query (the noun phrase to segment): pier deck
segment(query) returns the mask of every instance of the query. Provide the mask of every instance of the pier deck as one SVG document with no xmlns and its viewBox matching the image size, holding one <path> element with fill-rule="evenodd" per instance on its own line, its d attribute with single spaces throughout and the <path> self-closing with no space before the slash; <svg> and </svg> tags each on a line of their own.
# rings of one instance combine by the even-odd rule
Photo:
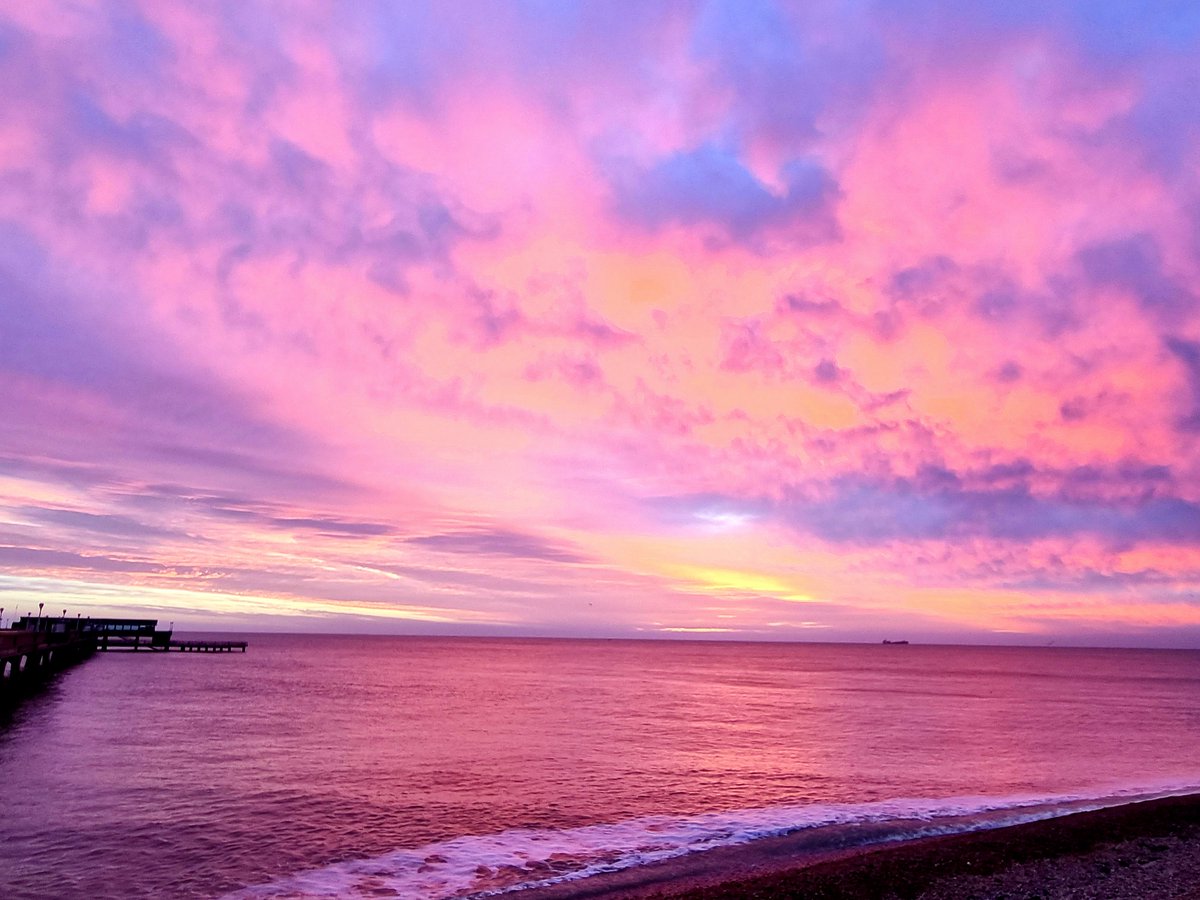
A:
<svg viewBox="0 0 1200 900">
<path fill-rule="evenodd" d="M 232 652 L 236 650 L 245 653 L 248 644 L 244 641 L 181 640 L 171 640 L 168 645 L 168 649 L 184 652 Z"/>
</svg>

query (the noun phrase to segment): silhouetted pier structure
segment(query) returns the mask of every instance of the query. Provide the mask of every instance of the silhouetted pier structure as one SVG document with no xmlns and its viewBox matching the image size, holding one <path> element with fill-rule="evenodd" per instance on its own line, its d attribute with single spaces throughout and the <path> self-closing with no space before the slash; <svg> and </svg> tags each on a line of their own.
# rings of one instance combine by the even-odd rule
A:
<svg viewBox="0 0 1200 900">
<path fill-rule="evenodd" d="M 35 688 L 53 674 L 87 659 L 96 651 L 95 638 L 76 631 L 28 630 L 13 629 L 0 629 L 0 700 L 15 698 Z"/>
<path fill-rule="evenodd" d="M 246 652 L 247 642 L 243 641 L 211 641 L 175 640 L 170 642 L 168 649 L 186 652 L 232 652 L 236 650 Z"/>
<path fill-rule="evenodd" d="M 104 652 L 111 651 L 165 650 L 169 647 L 172 631 L 168 629 L 159 630 L 157 620 L 125 619 L 91 619 L 77 619 L 78 627 L 84 634 L 93 634 L 97 643 L 97 649 Z M 33 627 L 26 617 L 18 622 L 18 627 Z"/>
<path fill-rule="evenodd" d="M 247 650 L 247 642 L 224 640 L 172 640 L 172 629 L 159 629 L 157 620 L 39 616 L 25 615 L 12 622 L 9 628 L 0 628 L 0 699 L 14 698 L 26 693 L 54 673 L 87 659 L 96 652 L 164 652 L 168 651 L 222 653 Z"/>
</svg>

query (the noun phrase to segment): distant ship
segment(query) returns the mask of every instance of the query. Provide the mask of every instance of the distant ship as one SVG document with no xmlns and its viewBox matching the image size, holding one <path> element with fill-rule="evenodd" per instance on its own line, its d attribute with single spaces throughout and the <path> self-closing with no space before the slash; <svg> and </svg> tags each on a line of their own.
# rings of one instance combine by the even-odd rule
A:
<svg viewBox="0 0 1200 900">
<path fill-rule="evenodd" d="M 910 641 L 906 640 L 893 640 L 885 639 L 881 642 L 885 645 L 908 645 Z"/>
</svg>

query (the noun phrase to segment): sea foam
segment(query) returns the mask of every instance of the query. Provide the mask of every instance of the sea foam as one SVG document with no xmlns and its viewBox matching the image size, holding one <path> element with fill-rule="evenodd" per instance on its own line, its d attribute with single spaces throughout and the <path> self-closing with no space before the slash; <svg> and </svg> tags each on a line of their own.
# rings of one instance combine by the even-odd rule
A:
<svg viewBox="0 0 1200 900">
<path fill-rule="evenodd" d="M 377 898 L 382 895 L 428 900 L 488 897 L 624 869 L 684 855 L 803 831 L 812 838 L 812 847 L 854 846 L 1000 827 L 1133 802 L 1199 791 L 1200 785 L 1159 784 L 1089 793 L 1043 796 L 957 797 L 938 800 L 904 799 L 852 804 L 813 804 L 680 816 L 643 816 L 616 823 L 557 830 L 520 828 L 489 834 L 463 836 L 369 858 L 344 861 L 239 890 L 227 896 L 227 900 L 260 900 L 264 898 Z"/>
</svg>

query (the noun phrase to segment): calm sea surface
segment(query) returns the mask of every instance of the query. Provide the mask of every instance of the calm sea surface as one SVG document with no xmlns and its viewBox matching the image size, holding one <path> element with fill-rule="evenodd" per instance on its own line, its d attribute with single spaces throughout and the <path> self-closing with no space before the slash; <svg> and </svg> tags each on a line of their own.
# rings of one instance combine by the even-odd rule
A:
<svg viewBox="0 0 1200 900">
<path fill-rule="evenodd" d="M 253 635 L 247 654 L 102 654 L 67 673 L 0 722 L 0 896 L 22 897 L 341 896 L 459 897 L 620 866 L 799 828 L 954 828 L 1000 815 L 1013 818 L 1200 785 L 1200 653 L 1163 651 Z"/>
</svg>

